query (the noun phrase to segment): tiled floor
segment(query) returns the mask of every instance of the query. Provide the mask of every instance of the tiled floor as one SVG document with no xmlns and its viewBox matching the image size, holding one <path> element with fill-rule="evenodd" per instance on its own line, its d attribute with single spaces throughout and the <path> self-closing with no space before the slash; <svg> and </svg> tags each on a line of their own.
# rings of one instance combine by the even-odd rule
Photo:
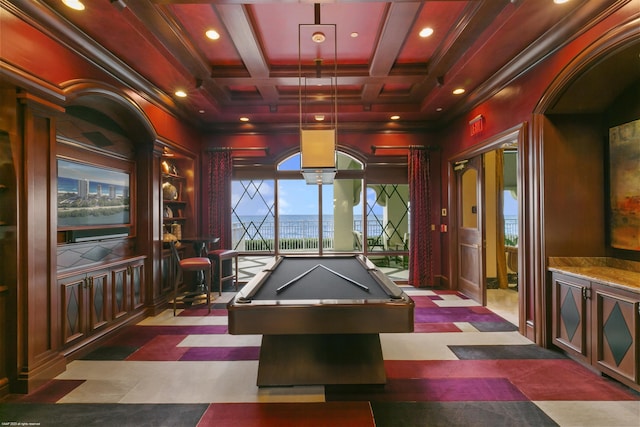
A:
<svg viewBox="0 0 640 427">
<path fill-rule="evenodd" d="M 640 395 L 614 381 L 597 375 L 560 354 L 539 348 L 518 333 L 513 325 L 493 312 L 454 292 L 404 288 L 416 301 L 415 333 L 380 335 L 388 380 L 385 388 L 311 386 L 301 387 L 257 388 L 256 383 L 260 336 L 232 336 L 227 333 L 226 302 L 235 294 L 226 292 L 215 300 L 211 315 L 203 308 L 192 308 L 173 318 L 170 309 L 131 327 L 82 360 L 71 362 L 65 372 L 36 392 L 26 396 L 12 396 L 0 405 L 1 423 L 35 423 L 39 425 L 90 426 L 377 426 L 640 426 Z"/>
</svg>

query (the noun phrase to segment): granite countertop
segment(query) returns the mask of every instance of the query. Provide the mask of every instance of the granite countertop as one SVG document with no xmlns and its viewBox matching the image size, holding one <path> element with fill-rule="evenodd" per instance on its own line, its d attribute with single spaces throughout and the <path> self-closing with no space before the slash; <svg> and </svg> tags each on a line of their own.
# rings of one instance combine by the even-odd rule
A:
<svg viewBox="0 0 640 427">
<path fill-rule="evenodd" d="M 549 258 L 549 270 L 564 273 L 586 279 L 596 281 L 614 287 L 619 287 L 629 289 L 635 292 L 640 292 L 640 263 L 636 262 L 609 258 L 589 257 L 577 257 L 575 258 Z"/>
</svg>

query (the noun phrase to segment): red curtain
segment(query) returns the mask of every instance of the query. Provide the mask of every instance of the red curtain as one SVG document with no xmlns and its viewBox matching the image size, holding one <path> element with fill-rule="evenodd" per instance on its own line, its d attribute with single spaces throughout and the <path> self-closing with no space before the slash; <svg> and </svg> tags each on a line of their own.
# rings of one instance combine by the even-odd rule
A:
<svg viewBox="0 0 640 427">
<path fill-rule="evenodd" d="M 430 157 L 426 149 L 411 148 L 409 154 L 409 175 L 408 179 L 409 185 L 410 209 L 410 236 L 409 245 L 410 255 L 408 284 L 417 287 L 434 286 L 433 269 L 432 242 L 432 234 L 429 229 L 431 218 Z"/>
<path fill-rule="evenodd" d="M 208 206 L 209 217 L 208 226 L 208 235 L 213 236 L 220 237 L 218 248 L 230 249 L 232 244 L 231 235 L 231 183 L 233 167 L 231 151 L 215 151 L 209 153 L 208 162 L 209 191 Z"/>
</svg>

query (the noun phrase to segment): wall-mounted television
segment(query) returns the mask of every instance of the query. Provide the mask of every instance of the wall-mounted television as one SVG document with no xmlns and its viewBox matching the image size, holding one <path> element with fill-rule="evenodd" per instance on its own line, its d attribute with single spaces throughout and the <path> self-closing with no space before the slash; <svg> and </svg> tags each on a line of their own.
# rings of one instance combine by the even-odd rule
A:
<svg viewBox="0 0 640 427">
<path fill-rule="evenodd" d="M 57 211 L 58 231 L 67 231 L 67 242 L 127 236 L 131 223 L 130 195 L 131 181 L 131 176 L 129 172 L 68 159 L 58 158 L 57 163 Z"/>
</svg>

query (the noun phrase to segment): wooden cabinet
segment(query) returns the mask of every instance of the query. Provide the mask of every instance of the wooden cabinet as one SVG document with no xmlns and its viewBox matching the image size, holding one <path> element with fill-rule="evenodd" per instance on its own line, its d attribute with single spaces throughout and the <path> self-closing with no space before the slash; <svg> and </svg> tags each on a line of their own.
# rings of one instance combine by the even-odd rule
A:
<svg viewBox="0 0 640 427">
<path fill-rule="evenodd" d="M 592 362 L 599 370 L 613 377 L 632 384 L 640 384 L 639 366 L 640 362 L 640 321 L 640 295 L 606 286 L 594 285 L 592 291 L 593 309 L 592 313 L 593 323 L 592 339 L 593 343 Z M 637 391 L 640 387 L 635 387 Z"/>
<path fill-rule="evenodd" d="M 61 309 L 62 343 L 63 347 L 69 347 L 77 344 L 80 345 L 91 336 L 125 318 L 133 312 L 141 308 L 144 303 L 144 267 L 145 257 L 135 257 L 112 263 L 85 269 L 81 272 L 59 275 L 58 280 L 58 285 L 61 292 Z"/>
<path fill-rule="evenodd" d="M 640 391 L 640 374 L 638 366 L 640 362 L 640 294 L 624 288 L 570 275 L 554 272 L 552 276 L 552 298 L 553 314 L 552 319 L 553 343 L 573 358 L 591 366 L 635 389 Z"/>
<path fill-rule="evenodd" d="M 113 318 L 116 318 L 125 315 L 129 312 L 137 309 L 144 304 L 143 280 L 144 276 L 144 260 L 139 260 L 120 265 L 111 269 L 111 279 L 112 283 L 111 290 L 111 297 Z"/>
<path fill-rule="evenodd" d="M 590 282 L 579 278 L 554 273 L 552 282 L 553 290 L 553 343 L 562 348 L 581 361 L 590 363 L 591 346 L 590 333 L 590 308 L 588 295 L 591 291 Z"/>
</svg>

